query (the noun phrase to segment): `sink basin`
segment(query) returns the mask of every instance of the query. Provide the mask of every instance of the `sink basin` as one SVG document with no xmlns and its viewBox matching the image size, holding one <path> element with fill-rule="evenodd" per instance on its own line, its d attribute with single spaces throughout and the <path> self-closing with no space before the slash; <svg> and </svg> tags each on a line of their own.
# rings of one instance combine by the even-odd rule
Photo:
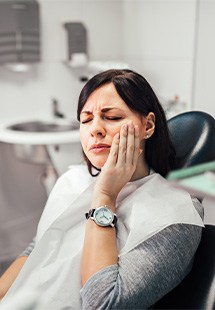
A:
<svg viewBox="0 0 215 310">
<path fill-rule="evenodd" d="M 76 143 L 80 141 L 79 124 L 78 120 L 70 119 L 71 120 L 65 119 L 26 119 L 24 120 L 20 120 L 13 122 L 6 122 L 0 124 L 0 142 L 4 142 L 8 143 L 26 145 L 58 145 Z"/>
<path fill-rule="evenodd" d="M 28 122 L 23 122 L 14 124 L 7 127 L 7 129 L 17 131 L 37 133 L 46 132 L 62 132 L 74 130 L 79 128 L 79 123 L 78 121 L 74 121 L 70 123 L 59 123 L 40 121 L 30 121 Z"/>
</svg>

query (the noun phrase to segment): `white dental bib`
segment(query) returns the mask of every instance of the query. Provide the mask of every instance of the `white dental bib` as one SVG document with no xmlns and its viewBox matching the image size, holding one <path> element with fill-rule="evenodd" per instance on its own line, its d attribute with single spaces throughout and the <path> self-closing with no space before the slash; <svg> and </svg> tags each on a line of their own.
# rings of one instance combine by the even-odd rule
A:
<svg viewBox="0 0 215 310">
<path fill-rule="evenodd" d="M 38 226 L 37 239 L 35 248 L 29 257 L 21 272 L 2 302 L 2 305 L 15 296 L 19 289 L 27 287 L 33 290 L 38 289 L 41 293 L 43 304 L 43 309 L 50 309 L 54 310 L 65 309 L 81 309 L 80 291 L 81 287 L 80 266 L 85 230 L 86 220 L 84 215 L 90 208 L 95 178 L 89 176 L 86 166 L 75 166 L 61 177 L 56 184 L 50 196 Z M 120 193 L 117 200 L 117 240 L 119 256 L 124 255 L 141 243 L 166 227 L 173 224 L 180 223 L 191 224 L 200 226 L 204 226 L 202 221 L 198 213 L 195 209 L 188 193 L 174 188 L 163 178 L 159 175 L 154 173 L 144 178 L 127 184 Z"/>
</svg>

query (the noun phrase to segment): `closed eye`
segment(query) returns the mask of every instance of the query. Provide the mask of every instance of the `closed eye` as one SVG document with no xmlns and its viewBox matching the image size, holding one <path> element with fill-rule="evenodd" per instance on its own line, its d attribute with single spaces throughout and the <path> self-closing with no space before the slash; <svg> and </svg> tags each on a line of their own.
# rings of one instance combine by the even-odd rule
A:
<svg viewBox="0 0 215 310">
<path fill-rule="evenodd" d="M 81 121 L 81 124 L 84 124 L 89 122 L 93 119 L 89 119 Z"/>
<path fill-rule="evenodd" d="M 109 120 L 121 120 L 123 118 L 121 117 L 106 117 L 108 116 L 104 117 Z"/>
<path fill-rule="evenodd" d="M 112 120 L 110 121 L 114 120 L 113 121 L 121 120 L 123 118 L 121 117 L 107 116 L 103 116 L 103 119 Z M 81 124 L 85 124 L 91 121 L 92 119 L 91 118 L 86 120 L 81 121 Z"/>
</svg>

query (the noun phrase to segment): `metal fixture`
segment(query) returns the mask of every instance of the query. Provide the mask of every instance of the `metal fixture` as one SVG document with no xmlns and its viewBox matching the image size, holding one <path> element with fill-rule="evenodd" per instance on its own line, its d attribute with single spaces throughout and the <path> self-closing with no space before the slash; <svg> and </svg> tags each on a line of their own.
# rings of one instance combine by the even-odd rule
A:
<svg viewBox="0 0 215 310">
<path fill-rule="evenodd" d="M 65 115 L 59 111 L 59 101 L 58 103 L 57 99 L 53 98 L 52 101 L 53 112 L 53 116 L 59 118 L 65 118 Z"/>
<path fill-rule="evenodd" d="M 39 6 L 36 0 L 10 0 L 12 1 L 1 0 L 0 3 L 0 64 L 27 63 L 38 62 L 40 59 L 40 31 L 39 10 Z"/>
<path fill-rule="evenodd" d="M 81 67 L 86 66 L 88 61 L 87 44 L 87 31 L 85 27 L 82 23 L 78 22 L 69 22 L 64 24 L 64 26 L 66 29 L 68 33 L 68 60 L 71 66 L 74 67 Z"/>
</svg>

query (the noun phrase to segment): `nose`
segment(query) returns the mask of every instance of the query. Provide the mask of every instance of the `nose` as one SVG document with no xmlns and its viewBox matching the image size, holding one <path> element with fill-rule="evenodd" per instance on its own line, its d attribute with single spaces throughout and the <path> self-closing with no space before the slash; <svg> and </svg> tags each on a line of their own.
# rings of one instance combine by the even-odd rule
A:
<svg viewBox="0 0 215 310">
<path fill-rule="evenodd" d="M 99 136 L 104 137 L 106 132 L 104 126 L 102 122 L 102 120 L 94 118 L 91 125 L 90 130 L 91 137 L 92 136 Z"/>
</svg>

